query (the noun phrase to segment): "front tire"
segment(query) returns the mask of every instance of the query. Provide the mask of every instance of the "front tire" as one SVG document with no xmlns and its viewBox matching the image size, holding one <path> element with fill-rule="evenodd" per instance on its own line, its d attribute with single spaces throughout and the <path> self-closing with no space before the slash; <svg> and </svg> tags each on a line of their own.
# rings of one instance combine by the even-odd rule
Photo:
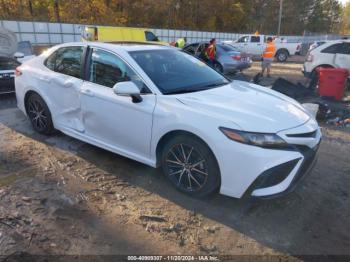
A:
<svg viewBox="0 0 350 262">
<path fill-rule="evenodd" d="M 34 93 L 29 96 L 29 97 L 26 102 L 26 106 L 27 114 L 35 131 L 42 134 L 48 135 L 54 133 L 55 129 L 54 128 L 50 111 L 44 100 L 38 95 L 39 94 Z"/>
<path fill-rule="evenodd" d="M 217 190 L 220 185 L 220 171 L 216 160 L 213 154 L 206 144 L 196 137 L 180 135 L 170 140 L 165 144 L 162 153 L 162 165 L 163 173 L 178 190 L 192 196 L 199 197 L 207 196 Z"/>
</svg>

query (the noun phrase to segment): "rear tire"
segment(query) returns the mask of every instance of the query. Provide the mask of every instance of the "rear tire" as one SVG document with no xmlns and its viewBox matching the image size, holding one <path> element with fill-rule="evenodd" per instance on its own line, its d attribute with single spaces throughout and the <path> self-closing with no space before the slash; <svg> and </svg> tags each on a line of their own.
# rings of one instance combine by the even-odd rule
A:
<svg viewBox="0 0 350 262">
<path fill-rule="evenodd" d="M 204 197 L 216 191 L 220 185 L 220 171 L 215 157 L 206 144 L 196 137 L 191 136 L 181 135 L 170 140 L 163 146 L 161 162 L 163 173 L 178 190 L 191 196 L 198 197 Z"/>
<path fill-rule="evenodd" d="M 54 133 L 55 131 L 52 120 L 51 113 L 48 107 L 45 102 L 41 97 L 41 96 L 35 93 L 34 93 L 29 96 L 29 97 L 26 102 L 26 108 L 27 114 L 35 131 L 42 134 L 48 135 Z"/>
</svg>

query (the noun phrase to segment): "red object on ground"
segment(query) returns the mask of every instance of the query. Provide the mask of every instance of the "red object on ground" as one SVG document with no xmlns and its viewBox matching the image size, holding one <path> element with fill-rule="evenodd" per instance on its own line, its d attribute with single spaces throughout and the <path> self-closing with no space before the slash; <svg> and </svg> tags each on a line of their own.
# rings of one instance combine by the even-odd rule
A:
<svg viewBox="0 0 350 262">
<path fill-rule="evenodd" d="M 344 94 L 344 90 L 346 85 L 347 79 L 349 76 L 349 72 L 347 69 L 337 68 L 318 68 L 317 70 L 319 82 L 319 89 L 318 91 L 320 96 L 334 97 L 337 101 L 341 100 L 343 98 Z"/>
</svg>

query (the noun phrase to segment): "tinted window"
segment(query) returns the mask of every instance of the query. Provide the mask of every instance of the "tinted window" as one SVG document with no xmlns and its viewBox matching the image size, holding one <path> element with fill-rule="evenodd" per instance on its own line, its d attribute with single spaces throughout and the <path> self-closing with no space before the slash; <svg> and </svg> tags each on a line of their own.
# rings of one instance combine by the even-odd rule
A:
<svg viewBox="0 0 350 262">
<path fill-rule="evenodd" d="M 335 44 L 328 47 L 322 50 L 322 53 L 336 54 L 337 53 L 341 50 L 342 44 L 343 43 L 337 43 L 339 44 Z"/>
<path fill-rule="evenodd" d="M 184 48 L 184 52 L 185 51 L 191 54 L 195 54 L 195 52 L 198 46 L 198 44 L 192 44 Z"/>
<path fill-rule="evenodd" d="M 229 81 L 221 75 L 201 61 L 190 55 L 184 52 L 170 49 L 163 49 L 159 50 L 133 51 L 130 54 L 163 94 L 190 92 L 195 92 L 212 88 L 229 83 Z"/>
<path fill-rule="evenodd" d="M 260 43 L 260 36 L 251 36 L 251 42 L 254 43 Z"/>
<path fill-rule="evenodd" d="M 341 54 L 345 54 L 350 55 L 350 43 L 344 43 L 340 52 Z"/>
<path fill-rule="evenodd" d="M 152 32 L 148 31 L 145 32 L 146 41 L 159 41 L 159 40 Z"/>
<path fill-rule="evenodd" d="M 10 58 L 2 57 L 0 57 L 0 70 L 12 70 L 16 69 L 16 67 L 20 65 L 20 63 L 14 59 Z"/>
<path fill-rule="evenodd" d="M 142 81 L 127 64 L 117 57 L 117 56 L 110 53 L 102 50 L 94 49 L 92 53 L 89 74 L 89 81 L 101 85 L 112 88 L 116 83 L 126 81 L 132 81 L 140 88 L 141 92 L 146 93 L 148 92 Z"/>
<path fill-rule="evenodd" d="M 81 77 L 81 68 L 84 48 L 82 47 L 64 47 L 56 51 L 46 60 L 45 65 L 50 69 L 56 72 L 60 73 L 79 78 Z"/>
</svg>

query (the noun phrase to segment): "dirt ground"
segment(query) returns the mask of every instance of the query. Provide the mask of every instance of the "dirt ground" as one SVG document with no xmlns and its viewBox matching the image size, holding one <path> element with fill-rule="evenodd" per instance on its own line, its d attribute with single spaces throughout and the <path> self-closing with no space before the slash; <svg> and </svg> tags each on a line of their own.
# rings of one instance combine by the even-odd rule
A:
<svg viewBox="0 0 350 262">
<path fill-rule="evenodd" d="M 199 255 L 233 255 L 226 260 L 241 258 L 245 261 L 254 261 L 268 255 L 269 261 L 335 261 L 345 261 L 350 258 L 350 132 L 345 129 L 324 127 L 318 163 L 314 170 L 292 194 L 281 198 L 269 200 L 239 200 L 223 196 L 218 194 L 204 199 L 189 198 L 175 190 L 162 175 L 160 171 L 79 141 L 60 133 L 49 137 L 36 134 L 27 119 L 16 107 L 15 96 L 7 95 L 0 98 L 0 260 L 18 260 L 20 254 L 51 255 L 73 255 L 69 260 L 79 255 Z M 285 76 L 294 81 L 307 81 L 300 75 L 301 64 L 276 64 L 274 70 L 274 76 Z M 260 69 L 257 62 L 246 74 L 251 77 Z M 68 257 L 61 257 L 62 261 L 67 261 Z"/>
</svg>

